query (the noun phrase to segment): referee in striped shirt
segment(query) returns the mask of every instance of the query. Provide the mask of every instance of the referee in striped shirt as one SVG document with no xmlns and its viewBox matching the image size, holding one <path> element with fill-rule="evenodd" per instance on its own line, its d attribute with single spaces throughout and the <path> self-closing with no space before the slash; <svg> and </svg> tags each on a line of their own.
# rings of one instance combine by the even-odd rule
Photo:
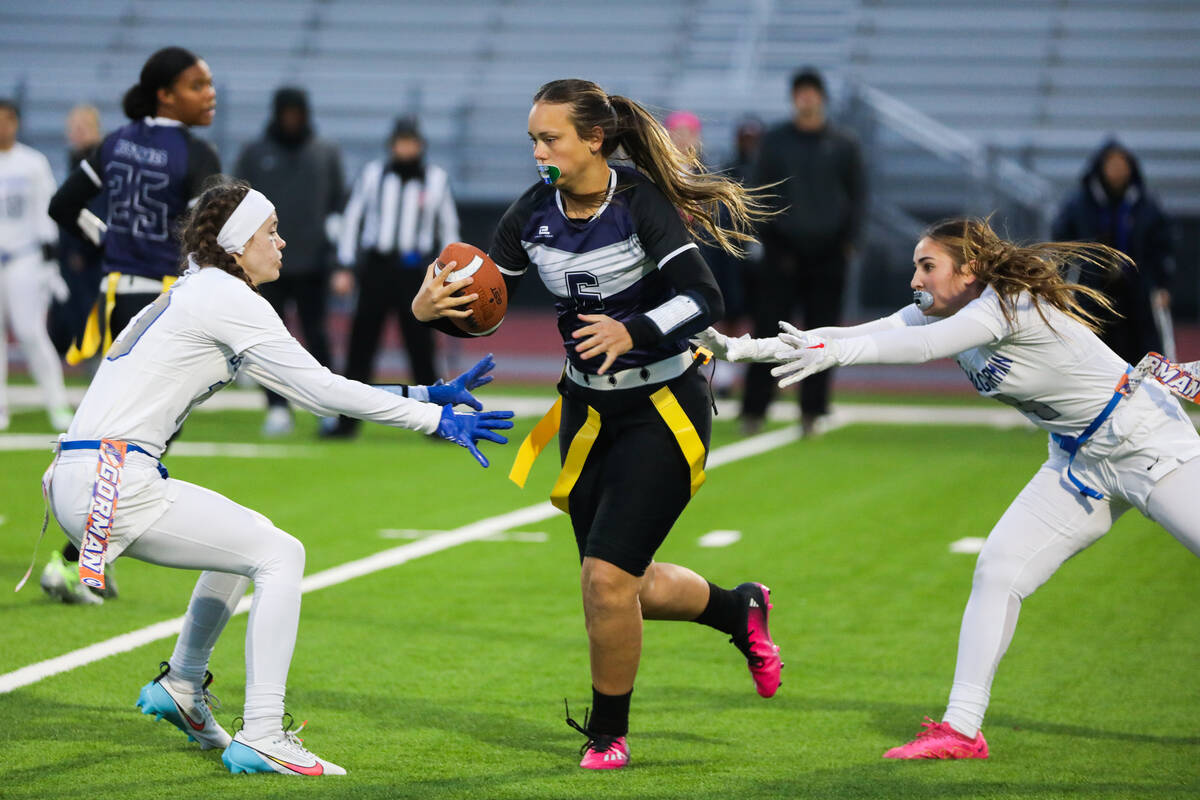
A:
<svg viewBox="0 0 1200 800">
<path fill-rule="evenodd" d="M 433 330 L 417 322 L 410 310 L 412 299 L 420 288 L 427 266 L 448 242 L 459 241 L 459 221 L 446 170 L 424 161 L 425 144 L 414 117 L 401 117 L 396 121 L 389 140 L 389 156 L 367 163 L 355 183 L 343 217 L 337 256 L 341 269 L 334 279 L 334 290 L 344 295 L 357 283 L 359 291 L 352 324 L 345 376 L 369 384 L 384 324 L 390 312 L 396 311 L 410 364 L 411 384 L 428 385 L 435 382 Z M 336 426 L 324 430 L 326 436 L 353 436 L 357 428 L 357 420 L 341 416 Z"/>
</svg>

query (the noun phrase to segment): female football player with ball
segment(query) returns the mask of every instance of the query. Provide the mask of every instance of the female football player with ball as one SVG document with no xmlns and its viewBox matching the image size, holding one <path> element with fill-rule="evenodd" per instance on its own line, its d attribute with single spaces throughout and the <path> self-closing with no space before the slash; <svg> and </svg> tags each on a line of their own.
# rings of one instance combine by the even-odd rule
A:
<svg viewBox="0 0 1200 800">
<path fill-rule="evenodd" d="M 1049 579 L 1065 561 L 1097 541 L 1131 505 L 1158 523 L 1194 553 L 1200 556 L 1200 520 L 1195 499 L 1200 493 L 1200 436 L 1170 391 L 1153 379 L 1130 391 L 1130 367 L 1095 335 L 1096 320 L 1080 307 L 1076 296 L 1085 295 L 1110 311 L 1107 298 L 1091 289 L 1065 282 L 1060 268 L 1074 260 L 1117 270 L 1125 256 L 1102 245 L 1051 242 L 1024 247 L 1002 240 L 984 220 L 952 219 L 930 227 L 914 250 L 914 304 L 888 317 L 854 327 L 830 327 L 801 332 L 782 322 L 778 339 L 731 339 L 709 328 L 696 339 L 730 361 L 783 361 L 773 371 L 783 387 L 834 365 L 919 363 L 953 356 L 979 392 L 1013 406 L 1050 434 L 1049 457 L 993 528 L 977 561 L 971 593 L 961 623 L 956 671 L 943 721 L 928 720 L 915 740 L 884 753 L 886 758 L 986 758 L 989 750 L 980 730 L 996 669 L 1013 636 L 1022 601 Z"/>
<path fill-rule="evenodd" d="M 205 748 L 222 747 L 224 764 L 234 773 L 273 772 L 295 775 L 344 774 L 346 770 L 307 751 L 294 731 L 283 729 L 285 685 L 298 625 L 305 554 L 301 543 L 257 513 L 214 492 L 168 476 L 158 459 L 191 409 L 231 382 L 239 370 L 315 414 L 343 414 L 440 436 L 468 448 L 485 467 L 487 463 L 476 447 L 477 440 L 507 441 L 493 430 L 511 427 L 511 412 L 454 413 L 455 402 L 480 407 L 469 390 L 490 381 L 491 357 L 448 384 L 399 388 L 403 396 L 339 377 L 320 365 L 290 334 L 257 287 L 279 277 L 285 245 L 272 203 L 244 182 L 222 182 L 202 192 L 180 235 L 188 265 L 181 278 L 131 321 L 106 354 L 43 480 L 43 490 L 57 519 L 80 550 L 80 580 L 103 589 L 105 564 L 122 554 L 166 567 L 201 570 L 175 650 L 159 676 L 142 688 L 138 703 L 144 713 L 166 718 Z M 215 721 L 209 705 L 207 664 L 216 641 L 250 582 L 255 586 L 247 630 L 244 726 L 233 738 Z"/>
<path fill-rule="evenodd" d="M 654 554 L 702 481 L 711 425 L 710 398 L 687 339 L 723 315 L 721 294 L 692 237 L 696 233 L 735 253 L 752 238 L 745 230 L 762 215 L 758 203 L 738 183 L 705 172 L 693 153 L 679 154 L 665 129 L 640 105 L 583 80 L 557 80 L 542 86 L 534 96 L 528 130 L 541 180 L 523 194 L 501 219 L 490 254 L 505 277 L 509 295 L 532 264 L 557 300 L 558 322 L 567 357 L 559 401 L 523 447 L 512 477 L 522 485 L 532 456 L 558 431 L 563 466 L 551 500 L 570 515 L 582 563 L 581 586 L 590 651 L 593 704 L 583 725 L 567 720 L 587 737 L 580 766 L 590 769 L 622 768 L 629 762 L 627 731 L 631 695 L 641 653 L 643 619 L 692 620 L 726 632 L 746 658 L 759 695 L 770 698 L 779 686 L 780 659 L 767 627 L 770 592 L 759 583 L 744 583 L 731 590 L 717 587 L 686 567 L 654 561 Z M 432 264 L 412 308 L 417 318 L 451 334 L 465 335 L 449 324 L 476 295 L 452 296 L 470 280 L 447 283 L 448 269 L 436 275 Z M 722 205 L 734 222 L 727 229 L 716 220 Z M 637 168 L 608 164 L 619 152 Z"/>
</svg>

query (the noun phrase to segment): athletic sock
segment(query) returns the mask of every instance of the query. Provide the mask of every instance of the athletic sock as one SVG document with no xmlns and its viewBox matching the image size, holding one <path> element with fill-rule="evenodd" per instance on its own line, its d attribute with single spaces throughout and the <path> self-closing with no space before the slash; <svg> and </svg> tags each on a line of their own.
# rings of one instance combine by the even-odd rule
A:
<svg viewBox="0 0 1200 800">
<path fill-rule="evenodd" d="M 589 734 L 595 735 L 624 736 L 628 730 L 628 721 L 632 690 L 622 695 L 605 695 L 593 687 L 593 699 L 592 708 L 587 727 Z"/>
<path fill-rule="evenodd" d="M 74 544 L 68 541 L 64 546 L 62 552 L 64 561 L 71 563 L 77 563 L 79 559 L 79 550 Z"/>
<path fill-rule="evenodd" d="M 745 596 L 734 591 L 725 589 L 709 582 L 709 597 L 706 609 L 693 621 L 709 626 L 734 637 L 735 642 L 739 643 L 746 638 L 745 624 L 746 620 L 747 604 Z"/>
</svg>

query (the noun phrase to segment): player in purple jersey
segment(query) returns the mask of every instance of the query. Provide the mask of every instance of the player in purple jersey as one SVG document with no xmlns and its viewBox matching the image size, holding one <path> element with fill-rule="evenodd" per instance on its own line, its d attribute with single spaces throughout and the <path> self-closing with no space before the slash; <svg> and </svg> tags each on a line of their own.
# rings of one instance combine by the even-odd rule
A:
<svg viewBox="0 0 1200 800">
<path fill-rule="evenodd" d="M 739 184 L 706 172 L 692 154 L 679 153 L 661 124 L 637 103 L 582 80 L 559 80 L 538 90 L 528 121 L 534 156 L 543 178 L 512 205 L 500 222 L 491 253 L 512 291 L 531 264 L 557 299 L 558 325 L 567 358 L 558 404 L 532 437 L 532 453 L 549 442 L 561 408 L 560 451 L 564 466 L 552 495 L 553 503 L 570 514 L 582 563 L 581 584 L 591 658 L 593 713 L 582 724 L 567 721 L 587 736 L 581 767 L 593 769 L 621 768 L 628 763 L 627 729 L 631 695 L 641 653 L 643 619 L 695 620 L 729 634 L 747 660 L 759 694 L 770 698 L 778 687 L 781 661 L 767 629 L 769 591 L 759 583 L 744 583 L 732 590 L 720 588 L 686 567 L 653 561 L 654 554 L 702 481 L 711 425 L 710 398 L 687 338 L 722 316 L 722 296 L 692 237 L 698 235 L 733 253 L 752 238 L 747 229 L 762 216 L 757 200 Z M 449 268 L 434 277 L 432 266 L 412 307 L 416 318 L 456 334 L 448 318 L 468 313 L 457 308 L 476 296 L 450 297 L 469 281 L 445 283 Z M 531 459 L 519 458 L 511 477 L 522 485 Z M 610 166 L 619 148 L 635 168 Z M 716 221 L 721 206 L 728 211 L 728 226 Z"/>
<path fill-rule="evenodd" d="M 176 222 L 201 191 L 205 179 L 220 172 L 219 159 L 212 146 L 191 136 L 189 127 L 210 125 L 214 117 L 216 98 L 211 71 L 205 61 L 184 48 L 166 47 L 152 54 L 142 68 L 139 80 L 124 96 L 123 109 L 131 122 L 109 134 L 71 173 L 50 201 L 49 214 L 58 224 L 103 246 L 100 297 L 83 338 L 66 355 L 72 365 L 107 350 L 112 340 L 142 308 L 155 300 L 178 276 L 180 258 Z M 55 554 L 42 573 L 43 590 L 67 602 L 95 604 L 104 601 L 72 579 L 79 553 L 69 541 L 60 556 Z M 107 219 L 98 222 L 85 207 L 103 189 L 107 194 Z M 110 582 L 104 596 L 115 597 L 115 582 Z"/>
</svg>

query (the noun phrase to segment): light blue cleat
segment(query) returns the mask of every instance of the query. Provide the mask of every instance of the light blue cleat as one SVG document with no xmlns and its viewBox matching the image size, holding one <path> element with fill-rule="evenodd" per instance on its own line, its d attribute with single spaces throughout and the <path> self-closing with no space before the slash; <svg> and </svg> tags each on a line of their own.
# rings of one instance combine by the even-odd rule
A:
<svg viewBox="0 0 1200 800">
<path fill-rule="evenodd" d="M 319 757 L 304 747 L 298 733 L 303 727 L 303 723 L 298 729 L 283 731 L 275 735 L 251 741 L 244 737 L 244 731 L 239 731 L 222 755 L 222 761 L 232 774 L 273 773 L 296 776 L 319 776 L 346 775 L 346 770 L 338 765 Z"/>
<path fill-rule="evenodd" d="M 212 713 L 212 704 L 220 704 L 206 689 L 212 683 L 212 674 L 207 672 L 205 681 L 199 693 L 181 693 L 164 680 L 169 671 L 169 666 L 163 661 L 160 675 L 141 689 L 136 705 L 144 714 L 154 716 L 156 720 L 165 719 L 187 735 L 189 741 L 200 743 L 201 749 L 226 748 L 233 739 L 217 722 Z"/>
</svg>

